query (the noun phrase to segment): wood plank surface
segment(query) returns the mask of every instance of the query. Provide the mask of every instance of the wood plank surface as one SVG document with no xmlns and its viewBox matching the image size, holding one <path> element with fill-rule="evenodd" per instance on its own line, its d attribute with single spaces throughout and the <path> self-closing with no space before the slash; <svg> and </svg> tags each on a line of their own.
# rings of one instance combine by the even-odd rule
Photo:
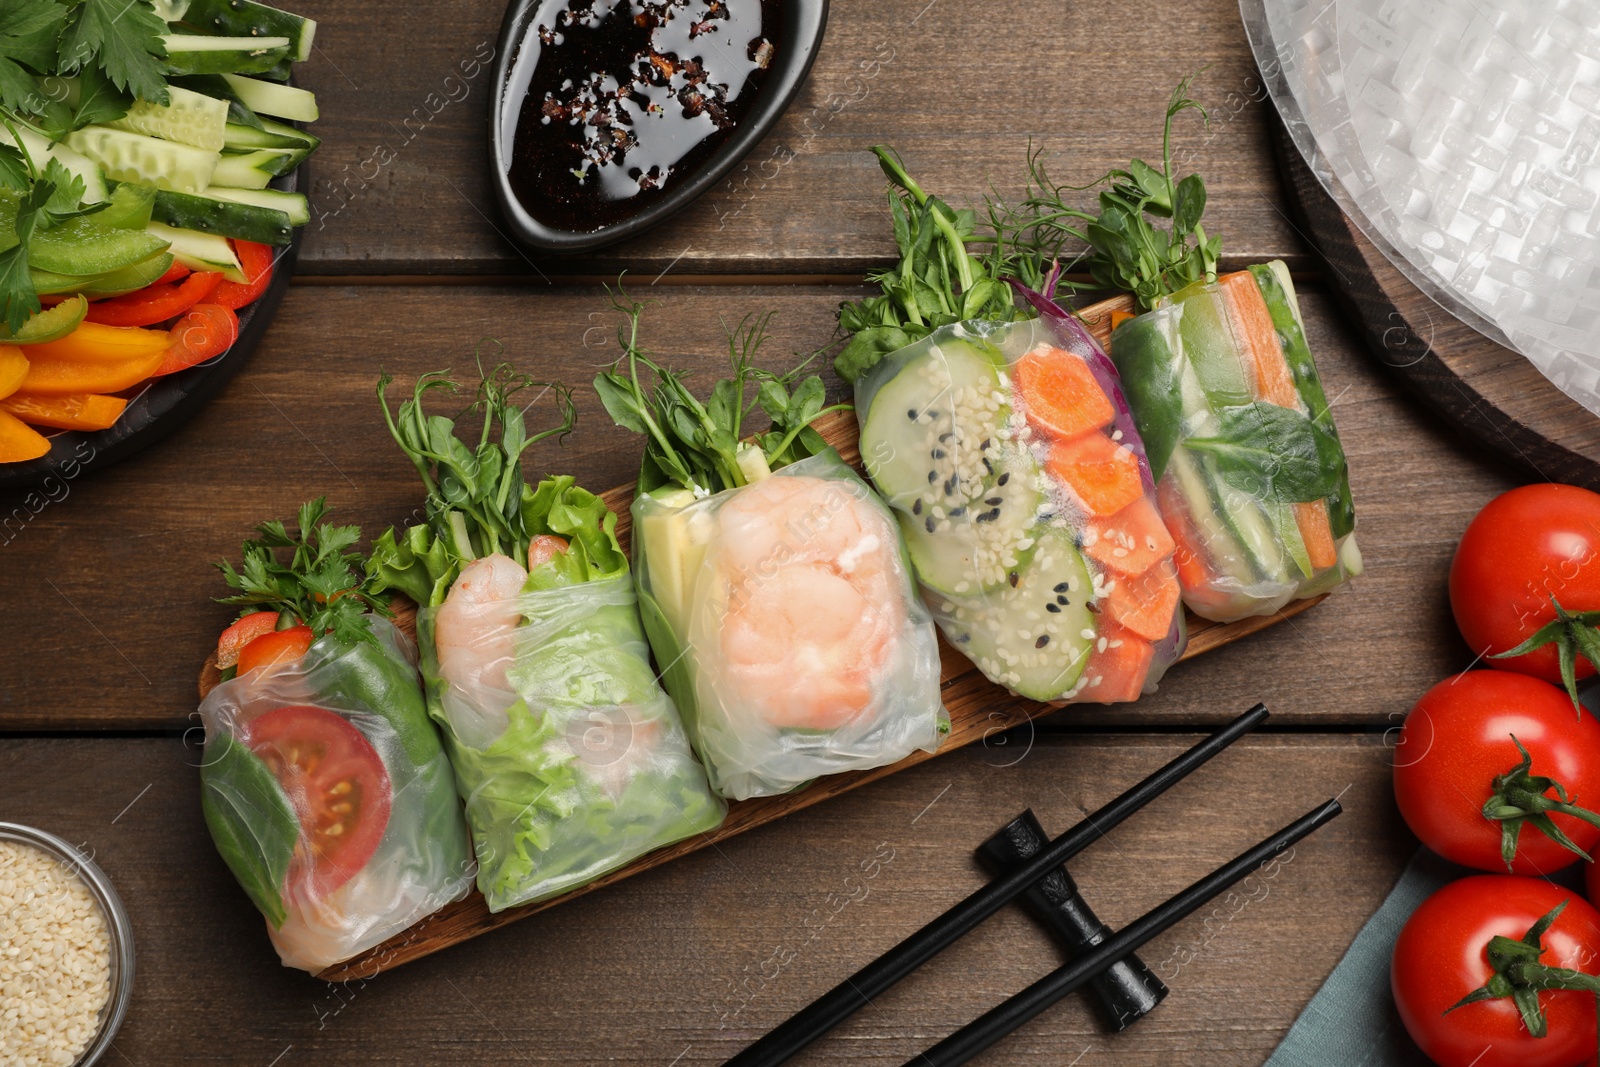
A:
<svg viewBox="0 0 1600 1067">
<path fill-rule="evenodd" d="M 298 1065 L 415 1062 L 689 1065 L 717 1064 L 982 882 L 969 850 L 1025 806 L 1056 834 L 1194 741 L 1191 736 L 1091 736 L 1039 740 L 1022 754 L 979 748 L 961 751 L 376 980 L 335 986 L 279 966 L 257 915 L 214 852 L 199 814 L 195 750 L 174 739 L 0 739 L 0 812 L 85 844 L 112 878 L 132 914 L 139 959 L 133 1005 L 115 1048 L 129 1063 Z M 1103 1034 L 1086 1001 L 1072 997 L 986 1055 L 985 1065 L 1059 1067 L 1088 1048 L 1082 1063 L 1224 1067 L 1260 1065 L 1385 894 L 1414 846 L 1393 811 L 1386 749 L 1378 737 L 1313 734 L 1248 737 L 1077 859 L 1073 870 L 1101 917 L 1118 927 L 1315 804 L 1339 794 L 1347 814 L 1296 848 L 1293 859 L 1153 942 L 1143 955 L 1174 990 L 1159 1009 L 1124 1035 Z M 822 1042 L 795 1064 L 896 1064 L 1057 964 L 1058 953 L 1018 909 L 1007 909 Z"/>
<path fill-rule="evenodd" d="M 1496 457 L 1522 468 L 1531 479 L 1572 483 L 1600 490 L 1600 419 L 1565 394 L 1522 355 L 1489 339 L 1445 310 L 1417 287 L 1353 224 L 1319 183 L 1278 121 L 1274 122 L 1273 146 L 1285 183 L 1308 237 L 1330 266 L 1327 277 L 1373 356 L 1421 400 Z"/>
<path fill-rule="evenodd" d="M 414 521 L 421 493 L 415 473 L 386 435 L 372 390 L 380 366 L 407 382 L 423 371 L 451 366 L 468 372 L 479 337 L 499 336 L 506 356 L 534 373 L 582 384 L 616 355 L 615 320 L 602 291 L 566 286 L 536 297 L 512 288 L 296 287 L 251 365 L 190 423 L 144 454 L 36 497 L 0 497 L 0 730 L 181 729 L 193 720 L 194 677 L 230 612 L 209 599 L 225 591 L 210 562 L 234 555 L 255 522 L 289 514 L 308 497 L 327 494 L 338 516 L 377 532 L 386 524 Z M 1123 709 L 1088 705 L 1065 714 L 1081 724 L 1141 723 L 1170 726 L 1220 722 L 1260 698 L 1286 723 L 1388 724 L 1426 685 L 1468 662 L 1444 602 L 1445 573 L 1455 540 L 1472 514 L 1512 480 L 1479 462 L 1366 358 L 1325 297 L 1308 291 L 1303 300 L 1310 335 L 1349 455 L 1368 575 L 1303 617 L 1171 672 L 1159 693 Z M 779 312 L 765 359 L 778 366 L 829 341 L 834 304 L 860 290 L 825 286 L 658 288 L 644 327 L 651 347 L 704 378 L 717 372 L 725 356 L 720 322 L 771 307 Z M 610 425 L 590 390 L 579 389 L 580 427 L 561 447 L 548 442 L 531 453 L 530 468 L 571 472 L 589 486 L 614 486 L 633 477 L 640 441 Z M 1396 663 L 1413 684 L 1396 692 Z"/>
<path fill-rule="evenodd" d="M 1210 64 L 1196 89 L 1215 113 L 1211 130 L 1186 122 L 1178 146 L 1183 162 L 1207 178 L 1207 232 L 1222 234 L 1228 263 L 1284 256 L 1298 269 L 1314 266 L 1278 205 L 1282 196 L 1263 142 L 1266 105 L 1233 0 L 1198 0 L 1131 11 L 1107 0 L 1062 5 L 1058 0 L 1000 0 L 976 9 L 953 0 L 832 0 L 827 37 L 808 82 L 776 129 L 713 192 L 653 232 L 607 251 L 571 260 L 523 255 L 506 240 L 487 178 L 486 126 L 502 0 L 396 5 L 370 0 L 298 0 L 293 7 L 320 21 L 316 51 L 295 76 L 318 94 L 324 143 L 309 167 L 313 213 L 301 267 L 307 274 L 516 274 L 529 276 L 630 271 L 649 278 L 668 268 L 681 273 L 811 273 L 852 277 L 892 257 L 882 178 L 867 148 L 892 140 L 927 188 L 963 202 L 993 185 L 1005 195 L 1020 190 L 1029 140 L 1046 149 L 1060 180 L 1083 184 L 1134 156 L 1157 158 L 1166 97 L 1182 75 Z"/>
</svg>

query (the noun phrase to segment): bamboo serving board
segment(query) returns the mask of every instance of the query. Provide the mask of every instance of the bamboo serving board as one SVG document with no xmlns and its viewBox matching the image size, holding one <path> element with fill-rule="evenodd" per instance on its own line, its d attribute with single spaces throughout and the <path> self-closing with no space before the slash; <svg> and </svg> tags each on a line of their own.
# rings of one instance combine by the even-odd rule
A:
<svg viewBox="0 0 1600 1067">
<path fill-rule="evenodd" d="M 941 693 L 952 727 L 936 753 L 918 752 L 894 764 L 876 769 L 830 775 L 793 794 L 729 802 L 728 818 L 717 829 L 654 851 L 582 887 L 551 899 L 491 914 L 476 889 L 375 948 L 318 974 L 323 980 L 340 982 L 367 978 L 533 914 L 567 900 L 614 883 L 924 761 L 1020 725 L 1058 708 L 1014 696 L 986 679 L 965 657 L 951 649 L 940 637 Z M 1282 621 L 1320 602 L 1327 594 L 1291 603 L 1274 615 L 1221 624 L 1187 615 L 1188 644 L 1182 660 L 1190 659 Z M 834 412 L 814 425 L 849 464 L 860 468 L 854 413 Z M 1081 316 L 1102 345 L 1108 340 L 1110 312 L 1131 310 L 1131 298 L 1121 297 L 1083 308 Z M 629 483 L 601 495 L 618 519 L 617 534 L 625 549 L 629 547 L 634 486 Z M 221 679 L 213 658 L 208 658 L 199 680 L 202 699 Z M 414 637 L 414 608 L 407 600 L 397 603 L 396 623 Z"/>
</svg>

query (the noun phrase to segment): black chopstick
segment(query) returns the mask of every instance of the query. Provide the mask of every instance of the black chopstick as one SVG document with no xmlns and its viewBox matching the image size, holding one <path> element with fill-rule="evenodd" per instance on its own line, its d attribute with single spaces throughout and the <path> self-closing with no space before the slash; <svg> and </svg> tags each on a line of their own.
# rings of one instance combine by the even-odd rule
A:
<svg viewBox="0 0 1600 1067">
<path fill-rule="evenodd" d="M 1258 704 L 1090 815 L 1042 849 L 1027 864 L 977 890 L 725 1063 L 724 1067 L 773 1067 L 786 1061 L 1020 895 L 1028 887 L 1079 852 L 1268 718 L 1266 706 Z"/>
<path fill-rule="evenodd" d="M 1282 829 L 1133 922 L 1111 938 L 1026 988 L 910 1061 L 905 1067 L 954 1067 L 963 1064 L 1070 993 L 1087 983 L 1092 977 L 1186 917 L 1265 862 L 1340 814 L 1342 808 L 1337 800 L 1330 800 Z"/>
</svg>

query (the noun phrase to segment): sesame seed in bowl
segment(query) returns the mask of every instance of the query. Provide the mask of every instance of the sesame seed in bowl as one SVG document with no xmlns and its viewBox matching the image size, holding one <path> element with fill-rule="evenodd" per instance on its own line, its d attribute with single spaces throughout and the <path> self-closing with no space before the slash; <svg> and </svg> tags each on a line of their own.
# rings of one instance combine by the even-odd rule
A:
<svg viewBox="0 0 1600 1067">
<path fill-rule="evenodd" d="M 88 857 L 58 836 L 18 824 L 0 822 L 0 1065 L 7 1067 L 84 1067 L 97 1061 L 109 1046 L 125 1014 L 131 993 L 133 950 L 128 916 L 104 872 Z"/>
</svg>

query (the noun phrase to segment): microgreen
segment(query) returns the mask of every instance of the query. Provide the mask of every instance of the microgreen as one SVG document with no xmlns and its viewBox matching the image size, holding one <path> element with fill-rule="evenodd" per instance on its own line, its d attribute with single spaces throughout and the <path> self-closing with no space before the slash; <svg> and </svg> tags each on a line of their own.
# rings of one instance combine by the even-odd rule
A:
<svg viewBox="0 0 1600 1067">
<path fill-rule="evenodd" d="M 243 543 L 241 567 L 236 570 L 227 560 L 216 564 L 229 586 L 239 592 L 218 601 L 248 609 L 243 614 L 264 610 L 288 612 L 319 635 L 331 632 L 337 641 L 374 640 L 366 614 L 374 610 L 387 614 L 387 610 L 367 591 L 362 573 L 363 556 L 353 548 L 362 538 L 359 526 L 325 523 L 329 510 L 323 497 L 301 506 L 294 531 L 276 519 L 255 527 L 258 537 Z"/>
<path fill-rule="evenodd" d="M 623 354 L 611 368 L 597 376 L 593 385 L 608 413 L 618 425 L 647 437 L 640 478 L 643 493 L 673 483 L 700 496 L 745 485 L 772 470 L 823 450 L 827 446 L 810 424 L 827 412 L 849 409 L 848 403 L 825 407 L 825 390 L 819 375 L 801 376 L 810 358 L 784 375 L 757 367 L 753 359 L 767 339 L 772 313 L 746 317 L 728 332 L 730 376 L 717 381 L 703 403 L 686 384 L 688 375 L 668 369 L 655 360 L 639 343 L 639 325 L 645 305 L 618 293 L 612 305 L 627 318 L 617 332 Z M 759 408 L 772 421 L 769 428 L 745 440 L 742 424 Z"/>
</svg>

